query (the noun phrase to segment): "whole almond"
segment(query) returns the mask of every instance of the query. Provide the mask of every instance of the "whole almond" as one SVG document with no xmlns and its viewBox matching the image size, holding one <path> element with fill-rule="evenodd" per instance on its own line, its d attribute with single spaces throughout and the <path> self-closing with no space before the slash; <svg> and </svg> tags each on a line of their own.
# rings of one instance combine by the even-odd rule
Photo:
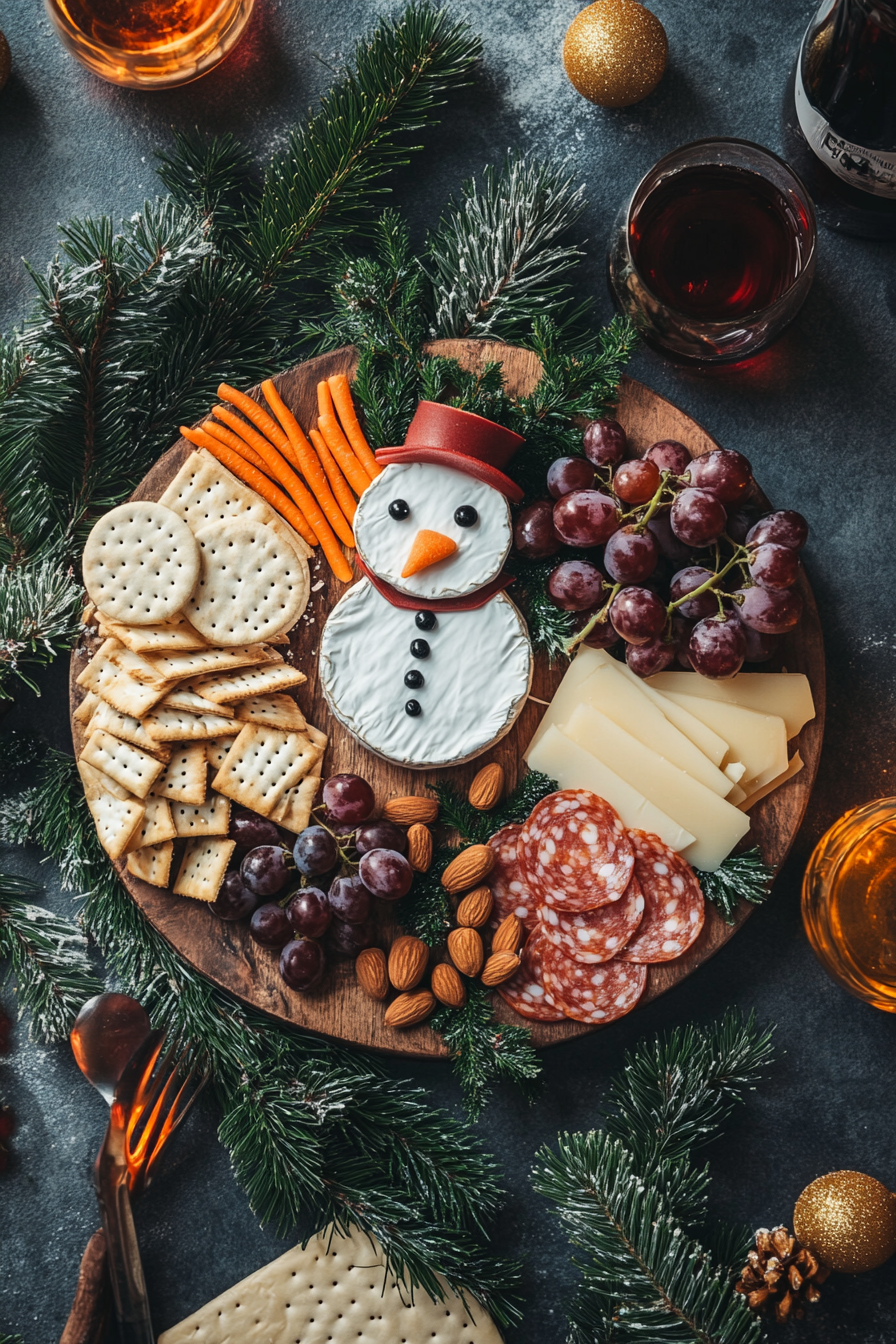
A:
<svg viewBox="0 0 896 1344">
<path fill-rule="evenodd" d="M 468 800 L 472 806 L 478 810 L 485 811 L 491 810 L 499 800 L 503 791 L 505 778 L 503 766 L 495 762 L 484 766 L 474 778 L 469 788 L 468 795 Z"/>
<path fill-rule="evenodd" d="M 456 916 L 458 925 L 475 928 L 479 928 L 487 922 L 493 907 L 493 898 L 490 889 L 486 886 L 479 886 L 465 896 L 458 905 Z"/>
<path fill-rule="evenodd" d="M 436 1006 L 436 999 L 429 990 L 425 989 L 410 993 L 401 993 L 387 1008 L 384 1018 L 385 1025 L 394 1028 L 406 1028 L 417 1024 L 430 1015 Z"/>
<path fill-rule="evenodd" d="M 438 812 L 438 800 L 421 797 L 403 797 L 388 801 L 383 808 L 383 814 L 384 818 L 396 824 L 409 826 L 415 823 L 431 824 L 436 819 Z"/>
<path fill-rule="evenodd" d="M 516 953 L 519 947 L 523 929 L 522 921 L 512 912 L 502 920 L 494 934 L 491 946 L 493 953 L 502 952 Z"/>
<path fill-rule="evenodd" d="M 454 966 L 447 963 L 439 963 L 433 970 L 431 981 L 432 992 L 439 1001 L 449 1007 L 460 1008 L 466 1003 L 466 991 L 462 980 Z"/>
<path fill-rule="evenodd" d="M 407 833 L 408 846 L 407 855 L 411 867 L 418 872 L 426 872 L 432 863 L 433 844 L 432 835 L 426 824 L 416 823 L 411 825 Z"/>
<path fill-rule="evenodd" d="M 386 997 L 389 987 L 386 956 L 380 948 L 373 947 L 363 950 L 357 957 L 355 963 L 355 972 L 358 983 L 365 994 L 372 999 L 381 1000 Z"/>
<path fill-rule="evenodd" d="M 459 971 L 469 977 L 475 977 L 479 972 L 484 962 L 484 950 L 481 937 L 475 929 L 464 927 L 453 930 L 448 936 L 447 945 L 450 957 Z"/>
<path fill-rule="evenodd" d="M 456 856 L 446 868 L 441 880 L 444 888 L 452 895 L 467 891 L 481 883 L 491 870 L 495 861 L 495 852 L 486 844 L 477 844 L 469 847 Z"/>
<path fill-rule="evenodd" d="M 498 985 L 504 982 L 512 976 L 520 966 L 520 958 L 511 952 L 498 952 L 492 954 L 488 959 L 483 969 L 481 978 L 484 985 L 490 987 Z"/>
<path fill-rule="evenodd" d="M 388 960 L 388 977 L 394 987 L 402 992 L 413 989 L 422 979 L 427 967 L 429 955 L 429 947 L 421 940 L 411 936 L 402 936 L 395 940 L 390 949 Z"/>
</svg>

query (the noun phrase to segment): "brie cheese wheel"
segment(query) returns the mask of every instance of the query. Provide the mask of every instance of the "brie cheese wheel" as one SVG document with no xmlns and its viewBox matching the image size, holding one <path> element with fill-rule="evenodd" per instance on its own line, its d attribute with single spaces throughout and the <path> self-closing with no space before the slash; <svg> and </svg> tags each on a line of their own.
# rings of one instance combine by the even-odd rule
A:
<svg viewBox="0 0 896 1344">
<path fill-rule="evenodd" d="M 428 600 L 465 596 L 485 586 L 500 573 L 512 543 L 512 529 L 509 503 L 499 491 L 455 468 L 431 464 L 388 464 L 360 496 L 353 524 L 357 553 L 368 568 L 402 593 Z M 438 532 L 457 543 L 456 553 L 404 579 L 401 575 L 416 535 L 422 529 Z M 479 517 L 471 527 L 461 527 L 453 520 L 456 509 L 471 505 Z M 389 505 L 398 499 L 408 506 L 407 516 L 397 519 L 390 516 Z"/>
<path fill-rule="evenodd" d="M 369 750 L 383 758 L 409 768 L 423 769 L 459 764 L 482 753 L 509 731 L 526 702 L 532 678 L 532 651 L 523 619 L 515 605 L 502 592 L 474 611 L 437 612 L 433 628 L 421 631 L 415 624 L 415 611 L 393 606 L 365 579 L 347 591 L 330 613 L 322 634 L 319 667 L 322 688 L 333 715 Z M 430 653 L 422 659 L 411 654 L 411 642 L 424 640 Z M 413 670 L 423 675 L 423 685 L 408 688 L 404 675 Z M 405 707 L 410 699 L 420 704 L 420 714 L 408 714 Z"/>
</svg>

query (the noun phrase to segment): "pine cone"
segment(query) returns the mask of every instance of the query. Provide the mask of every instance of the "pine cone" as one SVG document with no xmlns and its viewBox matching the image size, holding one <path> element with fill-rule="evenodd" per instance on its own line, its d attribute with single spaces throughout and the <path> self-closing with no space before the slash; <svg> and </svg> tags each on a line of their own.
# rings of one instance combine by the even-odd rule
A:
<svg viewBox="0 0 896 1344">
<path fill-rule="evenodd" d="M 756 1234 L 756 1249 L 749 1252 L 748 1261 L 735 1286 L 736 1291 L 746 1296 L 749 1307 L 758 1312 L 774 1308 L 775 1319 L 780 1323 L 792 1317 L 800 1319 L 804 1316 L 806 1303 L 816 1303 L 821 1296 L 817 1285 L 825 1281 L 831 1271 L 793 1237 L 785 1226 L 779 1226 L 771 1230 L 759 1229 Z"/>
</svg>

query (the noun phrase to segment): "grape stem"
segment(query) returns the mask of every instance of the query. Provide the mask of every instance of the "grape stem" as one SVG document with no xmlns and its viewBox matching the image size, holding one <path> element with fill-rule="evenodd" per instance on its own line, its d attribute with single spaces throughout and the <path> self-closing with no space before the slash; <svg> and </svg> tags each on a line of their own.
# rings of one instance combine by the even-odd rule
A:
<svg viewBox="0 0 896 1344">
<path fill-rule="evenodd" d="M 603 623 L 607 621 L 610 606 L 623 585 L 616 582 L 607 601 L 589 620 L 582 629 L 567 642 L 564 647 L 564 652 L 569 656 L 595 627 L 599 623 Z"/>
<path fill-rule="evenodd" d="M 351 831 L 347 834 L 339 834 L 329 827 L 319 814 L 324 809 L 317 808 L 312 810 L 316 824 L 329 833 L 336 842 L 338 855 L 343 865 L 353 869 L 358 869 L 360 860 L 356 857 L 357 853 L 351 843 Z"/>
<path fill-rule="evenodd" d="M 649 522 L 659 508 L 674 501 L 675 493 L 668 484 L 672 473 L 665 469 L 661 474 L 660 485 L 652 498 L 648 503 L 643 514 L 638 520 L 635 526 L 636 533 L 643 534 Z M 622 515 L 620 521 L 624 522 L 629 518 L 635 517 L 643 506 L 637 506 L 636 508 Z M 664 499 L 663 495 L 668 490 L 668 498 Z"/>
<path fill-rule="evenodd" d="M 670 617 L 682 604 L 695 598 L 707 592 L 711 592 L 719 599 L 720 619 L 725 615 L 722 605 L 722 596 L 715 585 L 735 566 L 744 562 L 744 558 L 748 553 L 747 548 L 732 542 L 735 552 L 725 565 L 714 573 L 701 585 L 668 604 L 667 612 Z M 718 544 L 716 544 L 716 564 L 718 564 Z M 730 597 L 730 593 L 724 595 Z"/>
</svg>

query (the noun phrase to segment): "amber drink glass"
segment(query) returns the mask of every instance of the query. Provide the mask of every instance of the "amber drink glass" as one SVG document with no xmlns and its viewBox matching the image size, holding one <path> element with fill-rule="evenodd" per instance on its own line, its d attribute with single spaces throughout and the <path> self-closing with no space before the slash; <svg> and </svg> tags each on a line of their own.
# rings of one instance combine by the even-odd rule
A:
<svg viewBox="0 0 896 1344">
<path fill-rule="evenodd" d="M 45 0 L 46 9 L 65 46 L 87 67 L 102 78 L 117 85 L 145 89 L 160 89 L 184 84 L 201 76 L 220 62 L 238 41 L 252 12 L 255 0 Z"/>
</svg>

